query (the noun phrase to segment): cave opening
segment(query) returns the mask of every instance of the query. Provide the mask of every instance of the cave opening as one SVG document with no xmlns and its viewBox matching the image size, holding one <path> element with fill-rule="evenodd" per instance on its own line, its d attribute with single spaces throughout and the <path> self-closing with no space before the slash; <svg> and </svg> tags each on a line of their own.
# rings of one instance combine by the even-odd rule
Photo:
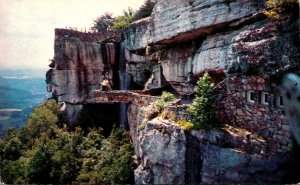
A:
<svg viewBox="0 0 300 185">
<path fill-rule="evenodd" d="M 90 128 L 97 128 L 101 127 L 103 130 L 103 134 L 106 138 L 107 137 L 109 136 L 114 126 L 119 127 L 120 125 L 120 119 L 119 115 L 120 107 L 120 103 L 116 103 L 106 104 L 99 103 L 97 104 L 89 104 L 83 105 L 83 107 L 79 117 L 77 125 L 79 125 L 85 130 L 89 129 Z"/>
</svg>

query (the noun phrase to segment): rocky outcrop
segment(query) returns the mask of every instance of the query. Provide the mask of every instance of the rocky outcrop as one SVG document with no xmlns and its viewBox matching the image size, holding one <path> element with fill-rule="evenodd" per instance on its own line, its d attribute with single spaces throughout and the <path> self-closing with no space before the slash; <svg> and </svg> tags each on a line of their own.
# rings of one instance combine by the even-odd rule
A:
<svg viewBox="0 0 300 185">
<path fill-rule="evenodd" d="M 140 132 L 138 137 L 139 143 L 139 150 L 140 166 L 135 170 L 136 182 L 138 184 L 179 184 L 185 184 L 185 160 L 188 160 L 185 158 L 186 150 L 186 138 L 183 130 L 174 125 L 171 124 L 166 121 L 163 121 L 158 119 L 154 119 L 154 120 L 147 122 L 146 126 Z"/>
<path fill-rule="evenodd" d="M 145 120 L 138 122 L 137 129 L 134 139 L 136 141 L 135 146 L 138 150 L 137 154 L 139 165 L 135 171 L 135 180 L 137 184 L 175 184 L 196 183 L 212 184 L 219 183 L 262 183 L 274 183 L 293 182 L 296 177 L 295 172 L 299 167 L 297 166 L 298 162 L 291 154 L 279 155 L 270 155 L 265 141 L 260 138 L 255 134 L 250 132 L 229 126 L 225 130 L 219 129 L 214 129 L 210 131 L 203 131 L 205 130 L 186 132 L 180 127 L 175 122 L 158 117 L 147 121 Z M 151 107 L 142 112 L 143 115 L 148 115 L 147 111 L 151 111 Z M 234 133 L 239 131 L 239 135 Z M 294 165 L 286 166 L 294 163 Z"/>
<path fill-rule="evenodd" d="M 237 31 L 218 34 L 211 34 L 223 30 L 227 30 L 240 27 L 247 22 L 259 19 L 261 16 L 261 10 L 262 6 L 252 1 L 221 1 L 223 0 L 204 2 L 206 1 L 158 1 L 151 17 L 132 24 L 122 33 L 126 47 L 130 51 L 141 50 L 145 50 L 150 60 L 159 61 L 162 71 L 162 75 L 166 80 L 180 95 L 191 95 L 193 92 L 194 84 L 188 79 L 206 70 L 226 70 L 229 62 L 230 54 L 230 49 L 234 43 L 237 36 L 244 30 L 252 28 L 247 26 Z M 171 45 L 176 42 L 176 46 Z M 165 47 L 160 45 L 166 45 Z"/>
<path fill-rule="evenodd" d="M 118 45 L 112 42 L 106 43 L 102 41 L 119 40 L 119 35 L 116 31 L 108 34 L 88 33 L 83 33 L 71 30 L 56 29 L 55 36 L 54 57 L 52 65 L 51 63 L 52 69 L 47 74 L 48 91 L 52 93 L 54 97 L 57 97 L 58 101 L 67 103 L 69 107 L 73 107 L 67 110 L 67 114 L 70 122 L 75 121 L 79 113 L 81 105 L 85 98 L 89 97 L 93 91 L 100 88 L 103 77 L 108 77 L 113 86 L 113 76 L 116 75 L 118 68 L 118 54 L 117 56 Z"/>
<path fill-rule="evenodd" d="M 165 1 L 158 1 L 150 18 L 139 21 L 130 26 L 122 33 L 125 40 L 124 40 L 129 50 L 136 50 L 145 49 L 148 45 L 161 44 L 168 44 L 182 42 L 194 39 L 205 34 L 208 34 L 218 29 L 239 24 L 247 20 L 252 16 L 257 16 L 262 7 L 250 0 L 237 1 L 215 0 L 211 1 L 195 0 L 186 1 L 180 0 L 170 1 L 172 0 L 167 0 Z"/>
<path fill-rule="evenodd" d="M 272 21 L 263 15 L 264 7 L 263 2 L 255 2 L 250 0 L 240 1 L 228 1 L 224 0 L 208 1 L 197 0 L 187 1 L 175 0 L 177 1 L 158 1 L 151 16 L 149 18 L 138 21 L 127 27 L 122 33 L 122 37 L 128 51 L 138 53 L 157 63 L 161 66 L 162 76 L 179 94 L 183 96 L 192 94 L 194 85 L 190 79 L 193 77 L 197 77 L 205 71 L 214 70 L 218 71 L 223 70 L 225 74 L 239 73 L 255 75 L 264 75 L 265 78 L 276 78 L 284 73 L 299 68 L 298 44 L 297 43 L 299 33 L 295 19 L 291 18 L 293 15 L 284 16 L 276 21 Z"/>
<path fill-rule="evenodd" d="M 280 183 L 297 182 L 287 177 L 298 170 L 297 165 L 287 169 L 290 164 L 298 164 L 291 154 L 292 142 L 291 129 L 283 112 L 283 101 L 276 85 L 282 74 L 292 71 L 299 71 L 299 38 L 298 19 L 290 12 L 285 12 L 276 20 L 271 20 L 264 16 L 263 2 L 248 0 L 158 0 L 151 16 L 133 23 L 125 28 L 121 33 L 114 31 L 99 33 L 82 33 L 71 30 L 56 30 L 54 59 L 47 74 L 48 90 L 61 102 L 66 102 L 66 109 L 70 122 L 75 121 L 83 104 L 122 103 L 122 117 L 126 118 L 127 109 L 129 127 L 139 167 L 135 171 L 135 179 L 137 184 L 229 183 L 233 182 L 246 183 Z M 108 77 L 115 89 L 127 90 L 131 88 L 141 90 L 145 93 L 168 88 L 176 94 L 190 102 L 194 92 L 195 82 L 207 71 L 217 84 L 215 89 L 218 94 L 215 106 L 219 121 L 232 125 L 225 129 L 214 129 L 210 131 L 185 131 L 173 121 L 163 119 L 153 112 L 155 97 L 136 92 L 123 91 L 105 92 L 95 91 L 99 86 L 104 76 Z M 168 106 L 165 111 L 174 111 L 179 119 L 188 120 L 189 116 L 184 105 Z"/>
</svg>

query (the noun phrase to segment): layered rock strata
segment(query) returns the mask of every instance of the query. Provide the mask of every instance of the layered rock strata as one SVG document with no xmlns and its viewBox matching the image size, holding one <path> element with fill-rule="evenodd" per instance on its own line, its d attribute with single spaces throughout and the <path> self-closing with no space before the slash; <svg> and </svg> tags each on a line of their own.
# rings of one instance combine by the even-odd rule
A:
<svg viewBox="0 0 300 185">
<path fill-rule="evenodd" d="M 153 110 L 153 106 L 151 105 L 139 110 L 136 115 L 136 111 L 129 110 L 131 120 L 134 117 L 137 121 L 134 130 L 134 143 L 139 164 L 135 172 L 135 179 L 137 184 L 170 184 L 203 183 L 208 184 L 236 182 L 237 183 L 258 183 L 262 182 L 267 183 L 276 183 L 291 182 L 295 179 L 295 175 L 298 168 L 299 161 L 295 160 L 291 154 L 279 155 L 270 154 L 268 146 L 265 140 L 255 133 L 237 127 L 227 126 L 222 129 L 214 129 L 210 131 L 185 131 L 173 121 L 164 119 L 161 117 L 149 118 Z M 180 108 L 176 111 L 181 115 L 185 115 L 187 110 Z M 168 110 L 176 110 L 173 107 Z M 292 179 L 287 179 L 289 175 Z"/>
<path fill-rule="evenodd" d="M 57 29 L 55 31 L 54 56 L 53 63 L 49 66 L 53 67 L 47 73 L 47 90 L 52 93 L 54 97 L 57 97 L 58 101 L 67 103 L 67 112 L 69 121 L 74 122 L 79 113 L 82 104 L 85 98 L 89 97 L 94 90 L 101 88 L 101 82 L 103 81 L 103 77 L 107 77 L 114 86 L 115 79 L 112 78 L 118 73 L 118 54 L 117 56 L 118 45 L 110 41 L 120 41 L 120 36 L 118 32 L 108 32 L 107 34 L 91 33 L 83 33 L 71 30 Z"/>
<path fill-rule="evenodd" d="M 292 142 L 291 130 L 283 111 L 284 102 L 278 89 L 278 79 L 287 72 L 299 71 L 299 41 L 298 16 L 294 15 L 296 11 L 286 12 L 276 20 L 271 20 L 264 16 L 264 3 L 250 0 L 214 0 L 210 1 L 200 0 L 158 0 L 151 16 L 133 23 L 124 29 L 120 36 L 119 32 L 92 33 L 88 34 L 70 30 L 56 30 L 55 47 L 55 54 L 51 69 L 47 74 L 48 90 L 62 102 L 66 102 L 69 120 L 74 121 L 82 105 L 92 103 L 124 102 L 129 103 L 128 112 L 128 121 L 136 156 L 138 160 L 138 167 L 135 171 L 136 184 L 207 183 L 249 182 L 254 183 L 284 183 L 295 182 L 293 171 L 297 170 L 298 161 L 291 156 Z M 216 83 L 217 101 L 215 107 L 220 121 L 229 125 L 229 129 L 206 131 L 185 131 L 173 121 L 163 119 L 152 114 L 153 103 L 158 98 L 130 92 L 95 92 L 105 75 L 113 82 L 120 82 L 122 89 L 128 88 L 128 82 L 133 83 L 136 89 L 162 89 L 167 86 L 171 86 L 174 93 L 188 102 L 193 95 L 195 82 L 207 71 Z M 166 107 L 166 111 L 173 111 L 179 119 L 188 120 L 189 116 L 184 105 Z"/>
</svg>

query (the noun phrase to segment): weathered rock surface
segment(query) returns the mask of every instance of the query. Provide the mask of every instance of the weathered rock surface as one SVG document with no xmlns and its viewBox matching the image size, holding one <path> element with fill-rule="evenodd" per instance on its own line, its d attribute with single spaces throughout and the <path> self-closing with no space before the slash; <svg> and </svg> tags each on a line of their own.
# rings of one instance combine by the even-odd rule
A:
<svg viewBox="0 0 300 185">
<path fill-rule="evenodd" d="M 53 94 L 59 98 L 57 100 L 75 104 L 79 103 L 95 89 L 99 88 L 105 74 L 105 76 L 112 80 L 114 66 L 116 63 L 116 46 L 113 44 L 100 44 L 95 41 L 88 42 L 72 37 L 57 37 L 55 40 L 55 54 L 54 58 L 55 66 L 49 81 L 49 85 Z"/>
<path fill-rule="evenodd" d="M 233 135 L 222 130 L 216 129 L 209 131 L 202 130 L 198 131 L 185 132 L 172 121 L 155 118 L 150 121 L 142 122 L 143 126 L 139 128 L 135 135 L 137 143 L 134 144 L 139 150 L 137 154 L 139 161 L 139 165 L 135 172 L 135 182 L 138 184 L 167 184 L 202 183 L 206 184 L 225 183 L 262 183 L 276 183 L 291 182 L 295 179 L 295 172 L 300 167 L 296 166 L 299 162 L 289 154 L 276 156 L 268 156 L 264 153 L 267 149 L 264 141 L 260 141 L 250 136 L 248 142 L 246 135 L 242 136 Z M 294 179 L 288 179 L 289 176 Z"/>
<path fill-rule="evenodd" d="M 151 54 L 158 60 L 161 66 L 163 76 L 169 84 L 171 84 L 176 91 L 182 95 L 189 95 L 193 93 L 194 84 L 189 82 L 189 75 L 196 76 L 204 71 L 215 70 L 223 70 L 226 74 L 229 73 L 260 74 L 264 74 L 265 78 L 270 78 L 295 68 L 299 67 L 297 43 L 296 45 L 293 40 L 297 38 L 297 31 L 286 32 L 282 34 L 277 34 L 274 30 L 274 24 L 264 21 L 253 24 L 244 26 L 230 32 L 226 32 L 209 35 L 206 39 L 192 43 L 187 43 L 174 47 L 163 47 L 158 49 Z M 277 51 L 275 56 L 273 51 Z M 289 47 L 290 50 L 284 49 Z"/>
<path fill-rule="evenodd" d="M 71 30 L 56 29 L 55 37 L 54 56 L 53 62 L 51 65 L 52 69 L 47 73 L 47 90 L 52 93 L 55 98 L 56 96 L 59 102 L 65 102 L 70 105 L 67 107 L 75 107 L 73 105 L 78 105 L 76 109 L 71 108 L 67 110 L 69 121 L 76 120 L 80 110 L 80 106 L 87 97 L 91 96 L 93 91 L 100 88 L 103 77 L 107 77 L 113 86 L 113 78 L 117 71 L 117 62 L 118 58 L 117 51 L 117 45 L 113 43 L 103 43 L 100 41 L 106 41 L 111 39 L 118 40 L 119 34 L 114 32 L 106 34 L 88 33 L 83 33 Z"/>
<path fill-rule="evenodd" d="M 170 124 L 165 120 L 154 119 L 154 120 L 147 122 L 145 128 L 140 131 L 138 138 L 139 142 L 139 149 L 140 166 L 135 170 L 136 182 L 138 184 L 176 184 L 185 184 L 185 166 L 186 142 L 186 138 L 183 130 L 174 125 Z"/>
<path fill-rule="evenodd" d="M 148 57 L 148 59 L 156 62 L 161 66 L 162 76 L 180 95 L 188 95 L 192 94 L 194 85 L 189 78 L 210 70 L 222 70 L 226 73 L 241 73 L 254 75 L 263 74 L 265 78 L 274 78 L 274 76 L 282 74 L 293 69 L 299 68 L 298 29 L 297 25 L 294 20 L 290 21 L 288 16 L 277 21 L 270 21 L 263 16 L 263 11 L 264 7 L 262 2 L 256 2 L 248 0 L 240 1 L 229 1 L 221 0 L 207 1 L 197 0 L 187 1 L 178 0 L 174 1 L 159 1 L 150 17 L 134 23 L 126 28 L 122 33 L 123 42 L 129 52 L 141 51 L 145 51 L 143 55 Z"/>
<path fill-rule="evenodd" d="M 158 1 L 150 18 L 139 21 L 130 26 L 122 33 L 127 49 L 132 50 L 136 50 L 145 49 L 150 44 L 170 44 L 170 43 L 187 41 L 221 28 L 234 22 L 240 24 L 242 19 L 243 20 L 258 13 L 260 8 L 257 4 L 249 0 L 237 1 L 215 0 L 211 1 L 195 0 L 188 1 L 180 0 L 171 1 L 171 0 L 161 1 Z"/>
<path fill-rule="evenodd" d="M 299 71 L 299 33 L 297 22 L 287 17 L 277 21 L 272 21 L 263 16 L 263 8 L 262 3 L 251 0 L 159 0 L 151 16 L 133 23 L 123 30 L 121 39 L 119 32 L 96 34 L 65 30 L 56 30 L 54 59 L 47 74 L 48 90 L 62 102 L 66 102 L 66 110 L 71 121 L 75 121 L 83 103 L 99 103 L 124 102 L 129 103 L 128 112 L 128 120 L 133 143 L 139 166 L 135 171 L 136 184 L 232 183 L 280 183 L 295 182 L 287 177 L 299 169 L 296 164 L 300 162 L 290 157 L 292 142 L 290 128 L 278 102 L 279 95 L 273 87 L 273 79 L 289 71 Z M 140 89 L 153 89 L 171 85 L 177 94 L 184 96 L 193 95 L 195 82 L 205 71 L 214 72 L 217 77 L 221 74 L 223 82 L 219 84 L 219 95 L 216 107 L 219 120 L 246 129 L 246 134 L 241 135 L 218 129 L 207 131 L 185 131 L 174 122 L 159 118 L 152 112 L 154 101 L 158 98 L 125 92 L 92 92 L 98 88 L 104 76 L 109 77 L 111 82 L 118 81 L 121 89 L 126 89 L 131 82 Z M 184 106 L 165 109 L 176 112 L 177 116 L 185 120 L 189 117 L 184 110 Z M 248 93 L 252 93 L 253 101 L 249 102 Z M 262 101 L 263 93 L 267 93 L 266 102 Z M 288 170 L 290 163 L 295 165 Z M 115 43 L 121 41 L 120 47 Z"/>
</svg>

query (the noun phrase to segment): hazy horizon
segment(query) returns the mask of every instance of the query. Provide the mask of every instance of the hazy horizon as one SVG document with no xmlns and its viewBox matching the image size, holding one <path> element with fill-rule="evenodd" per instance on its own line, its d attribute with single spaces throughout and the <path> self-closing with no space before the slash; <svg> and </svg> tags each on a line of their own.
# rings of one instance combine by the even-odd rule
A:
<svg viewBox="0 0 300 185">
<path fill-rule="evenodd" d="M 122 14 L 123 10 L 131 6 L 134 10 L 138 8 L 143 4 L 144 0 L 90 0 L 86 1 L 82 0 L 65 0 L 61 1 L 45 0 L 22 0 L 14 1 L 0 0 L 1 5 L 0 8 L 0 28 L 0 44 L 1 48 L 0 53 L 0 70 L 13 70 L 18 69 L 27 70 L 34 69 L 39 70 L 48 69 L 49 59 L 52 59 L 54 54 L 54 28 L 67 28 L 71 27 L 80 30 L 89 30 L 96 18 L 107 12 L 113 13 L 114 16 Z"/>
</svg>

